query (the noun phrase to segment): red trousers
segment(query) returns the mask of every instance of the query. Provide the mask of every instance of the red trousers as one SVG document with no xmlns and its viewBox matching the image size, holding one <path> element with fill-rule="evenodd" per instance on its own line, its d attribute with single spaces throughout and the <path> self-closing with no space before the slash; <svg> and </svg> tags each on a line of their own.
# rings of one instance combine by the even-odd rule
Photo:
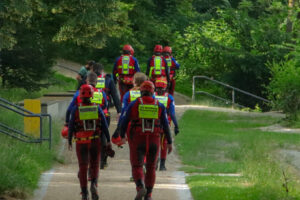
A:
<svg viewBox="0 0 300 200">
<path fill-rule="evenodd" d="M 128 92 L 132 87 L 133 89 L 133 85 L 124 84 L 123 82 L 119 81 L 119 91 L 121 99 L 120 97 L 121 101 L 122 104 L 123 100 L 123 97 L 127 91 Z"/>
<path fill-rule="evenodd" d="M 127 136 L 129 136 L 128 141 L 129 141 L 130 155 L 130 160 L 132 168 L 132 174 L 135 181 L 142 180 L 145 184 L 146 187 L 151 187 L 152 189 L 155 183 L 156 173 L 155 171 L 157 159 L 158 157 L 160 142 L 160 136 L 158 135 L 152 135 L 148 136 L 148 153 L 147 150 L 146 143 L 147 137 L 146 135 L 142 135 L 133 131 Z M 146 155 L 146 173 L 144 178 L 143 168 L 144 160 L 144 159 Z"/>
<path fill-rule="evenodd" d="M 165 136 L 163 134 L 161 140 L 161 144 L 160 148 L 161 146 L 160 153 L 160 159 L 166 159 L 167 157 L 167 140 Z"/>
<path fill-rule="evenodd" d="M 81 188 L 86 187 L 87 187 L 88 183 L 87 178 L 88 167 L 90 167 L 90 172 L 92 181 L 93 180 L 97 180 L 99 172 L 100 153 L 101 145 L 100 138 L 96 138 L 98 139 L 93 139 L 90 144 L 80 144 L 76 143 L 76 151 L 78 160 L 79 168 L 79 175 L 78 173 Z"/>
<path fill-rule="evenodd" d="M 176 82 L 176 80 L 174 79 L 170 79 L 169 84 L 169 95 L 170 93 L 173 97 L 174 95 L 175 88 Z"/>
</svg>

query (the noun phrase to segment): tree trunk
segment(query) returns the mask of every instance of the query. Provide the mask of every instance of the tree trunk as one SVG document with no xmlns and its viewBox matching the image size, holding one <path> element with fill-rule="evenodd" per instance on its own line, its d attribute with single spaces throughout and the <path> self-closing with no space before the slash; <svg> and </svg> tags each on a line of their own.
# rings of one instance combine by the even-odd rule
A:
<svg viewBox="0 0 300 200">
<path fill-rule="evenodd" d="M 287 20 L 286 31 L 288 32 L 292 32 L 293 28 L 293 24 L 290 18 L 291 18 L 291 17 L 293 10 L 292 10 L 294 6 L 294 2 L 295 4 L 294 0 L 288 0 L 288 5 L 289 9 L 288 13 L 289 12 Z"/>
</svg>

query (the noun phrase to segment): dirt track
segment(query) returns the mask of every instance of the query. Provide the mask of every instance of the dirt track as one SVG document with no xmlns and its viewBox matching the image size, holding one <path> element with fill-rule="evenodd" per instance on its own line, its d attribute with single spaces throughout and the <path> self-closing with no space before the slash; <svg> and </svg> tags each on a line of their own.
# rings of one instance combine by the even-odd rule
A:
<svg viewBox="0 0 300 200">
<path fill-rule="evenodd" d="M 56 166 L 51 170 L 43 174 L 42 180 L 40 182 L 40 188 L 35 193 L 33 200 L 48 200 L 59 199 L 63 200 L 80 199 L 80 189 L 79 182 L 77 178 L 78 165 L 77 164 L 77 159 L 74 151 L 71 152 L 66 150 L 66 144 L 64 144 L 63 155 L 65 159 L 65 164 Z M 100 199 L 104 200 L 121 199 L 134 199 L 135 193 L 135 183 L 128 181 L 131 174 L 131 170 L 129 160 L 129 150 L 126 144 L 124 149 L 113 148 L 116 150 L 116 157 L 112 159 L 109 159 L 109 166 L 105 170 L 101 170 L 100 174 L 98 190 L 100 195 Z M 185 183 L 185 176 L 183 172 L 177 171 L 180 167 L 180 161 L 179 161 L 175 150 L 168 158 L 166 165 L 169 171 L 163 172 L 157 171 L 157 180 L 153 194 L 153 198 L 157 200 L 173 199 L 174 200 L 185 200 L 192 199 L 188 187 Z M 115 129 L 116 125 L 115 120 L 113 120 L 110 129 L 111 133 Z M 112 119 L 114 119 L 116 115 L 115 111 L 112 109 Z"/>
<path fill-rule="evenodd" d="M 71 152 L 67 150 L 66 143 L 62 147 L 61 151 L 65 160 L 65 164 L 58 164 L 51 170 L 43 174 L 39 185 L 39 189 L 35 191 L 34 196 L 30 199 L 35 200 L 55 200 L 53 199 L 67 200 L 80 199 L 80 188 L 77 176 L 78 167 L 77 160 L 74 150 Z M 114 146 L 116 153 L 115 158 L 109 160 L 109 166 L 104 170 L 100 171 L 98 190 L 101 200 L 134 199 L 136 192 L 134 183 L 129 181 L 131 174 L 131 169 L 129 159 L 129 150 L 127 144 L 123 149 L 119 149 Z M 177 200 L 187 200 L 192 199 L 188 186 L 185 183 L 185 175 L 182 171 L 178 171 L 181 165 L 175 149 L 173 153 L 168 158 L 166 163 L 167 171 L 163 172 L 158 171 L 153 195 L 153 199 L 158 200 L 164 200 L 168 199 Z M 114 131 L 116 127 L 116 113 L 114 109 L 111 109 L 112 121 L 110 128 L 110 132 Z M 73 77 L 77 74 L 71 71 L 65 70 L 60 67 L 56 67 L 56 69 L 67 76 Z M 73 69 L 79 70 L 80 66 L 70 62 L 60 60 L 58 64 L 75 67 Z M 175 94 L 175 99 L 181 104 L 187 104 L 186 99 Z M 183 109 L 179 109 L 177 114 L 182 115 Z"/>
</svg>

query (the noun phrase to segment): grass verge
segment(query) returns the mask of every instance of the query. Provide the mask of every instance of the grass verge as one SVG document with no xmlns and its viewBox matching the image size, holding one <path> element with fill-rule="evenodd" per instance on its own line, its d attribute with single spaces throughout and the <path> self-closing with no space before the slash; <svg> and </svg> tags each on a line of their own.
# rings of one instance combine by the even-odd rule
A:
<svg viewBox="0 0 300 200">
<path fill-rule="evenodd" d="M 57 159 L 57 153 L 55 150 L 60 140 L 60 136 L 59 132 L 62 125 L 61 122 L 54 121 L 52 125 L 52 150 L 49 150 L 49 142 L 44 142 L 41 144 L 31 144 L 22 142 L 0 133 L 0 158 L 0 195 L 7 194 L 10 196 L 23 199 L 30 195 L 37 186 L 41 173 L 46 170 L 50 169 L 52 165 Z M 0 109 L 1 113 L 0 117 L 0 121 L 13 127 L 19 130 L 23 130 L 23 117 L 11 112 Z M 49 134 L 49 130 L 45 129 L 43 133 L 46 138 Z"/>
<path fill-rule="evenodd" d="M 259 127 L 267 126 L 278 122 L 278 118 L 268 116 L 248 115 L 243 115 L 228 113 L 189 110 L 185 113 L 180 121 L 181 129 L 181 133 L 176 138 L 176 145 L 184 165 L 183 170 L 191 175 L 186 178 L 194 199 L 219 200 L 259 200 L 264 199 L 268 200 L 291 199 L 300 199 L 300 177 L 299 168 L 286 161 L 285 155 L 280 153 L 282 149 L 289 150 L 289 149 L 300 150 L 300 134 L 289 134 L 265 132 L 258 130 Z M 285 183 L 282 171 L 284 171 L 289 180 L 288 185 L 288 194 L 283 186 Z M 231 177 L 226 175 L 226 173 L 232 173 L 241 174 L 241 177 Z M 203 176 L 203 172 L 212 174 L 207 176 Z M 218 176 L 223 172 L 225 176 Z"/>
<path fill-rule="evenodd" d="M 60 140 L 60 134 L 59 134 L 62 123 L 54 120 L 52 126 L 52 150 L 50 151 L 48 142 L 43 142 L 43 144 L 35 144 L 25 143 L 2 134 L 0 134 L 0 188 L 0 200 L 2 195 L 6 195 L 14 197 L 18 199 L 26 199 L 33 191 L 37 187 L 40 176 L 42 172 L 51 168 L 54 162 L 59 161 L 56 150 Z M 13 102 L 17 102 L 27 98 L 37 98 L 46 93 L 73 90 L 77 84 L 76 80 L 64 76 L 60 74 L 56 73 L 53 78 L 49 81 L 53 83 L 50 87 L 34 92 L 28 92 L 21 88 L 1 88 L 0 92 L 0 96 Z M 24 126 L 23 117 L 0 107 L 0 122 L 18 130 L 22 131 Z M 43 133 L 45 138 L 50 134 L 47 126 L 45 126 Z"/>
</svg>

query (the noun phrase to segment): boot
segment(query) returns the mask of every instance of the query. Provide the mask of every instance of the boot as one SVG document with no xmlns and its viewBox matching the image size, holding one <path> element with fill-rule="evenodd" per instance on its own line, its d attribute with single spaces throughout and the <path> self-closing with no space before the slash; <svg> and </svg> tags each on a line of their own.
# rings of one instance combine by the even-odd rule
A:
<svg viewBox="0 0 300 200">
<path fill-rule="evenodd" d="M 137 193 L 135 199 L 136 200 L 142 200 L 142 199 L 146 194 L 147 191 L 146 190 L 144 186 L 144 184 L 141 180 L 137 180 L 139 181 L 136 181 Z"/>
<path fill-rule="evenodd" d="M 90 190 L 92 198 L 92 200 L 98 200 L 99 198 L 97 190 L 97 180 L 93 179 L 91 182 Z"/>
<path fill-rule="evenodd" d="M 83 200 L 89 200 L 87 188 L 85 187 L 86 188 L 81 188 L 82 192 L 81 191 L 82 199 Z"/>
<path fill-rule="evenodd" d="M 147 187 L 147 192 L 144 198 L 144 200 L 152 200 L 152 192 L 153 188 L 151 187 Z"/>
<path fill-rule="evenodd" d="M 160 162 L 160 166 L 159 170 L 162 171 L 166 171 L 167 170 L 165 166 L 165 159 L 161 159 Z"/>
</svg>

